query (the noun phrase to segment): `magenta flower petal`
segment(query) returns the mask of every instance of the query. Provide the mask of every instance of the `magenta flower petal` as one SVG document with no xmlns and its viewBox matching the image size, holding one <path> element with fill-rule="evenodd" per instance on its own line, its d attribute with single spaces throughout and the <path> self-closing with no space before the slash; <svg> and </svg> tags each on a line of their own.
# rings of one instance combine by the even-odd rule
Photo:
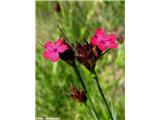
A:
<svg viewBox="0 0 160 120">
<path fill-rule="evenodd" d="M 59 53 L 58 52 L 54 52 L 49 55 L 51 61 L 56 62 L 59 60 Z"/>
<path fill-rule="evenodd" d="M 43 55 L 45 59 L 48 59 L 49 57 L 49 52 L 48 51 L 44 51 Z"/>
<path fill-rule="evenodd" d="M 98 45 L 98 46 L 101 51 L 105 51 L 107 49 L 107 45 L 102 42 L 101 41 Z"/>
<path fill-rule="evenodd" d="M 55 44 L 56 44 L 57 47 L 60 47 L 63 43 L 63 39 L 62 38 L 58 38 Z"/>
<path fill-rule="evenodd" d="M 51 41 L 49 41 L 45 43 L 44 47 L 47 48 L 48 48 L 54 45 L 55 44 Z"/>
<path fill-rule="evenodd" d="M 117 37 L 113 34 L 109 34 L 108 36 L 108 40 L 114 42 L 115 42 L 116 38 Z"/>
<path fill-rule="evenodd" d="M 107 36 L 105 30 L 101 28 L 99 28 L 96 30 L 96 34 L 97 38 L 102 39 L 103 39 Z"/>
<path fill-rule="evenodd" d="M 96 37 L 92 37 L 91 40 L 91 44 L 95 46 L 97 46 L 99 42 L 99 41 Z"/>
<path fill-rule="evenodd" d="M 106 44 L 107 48 L 117 48 L 119 46 L 115 43 L 108 43 Z"/>
<path fill-rule="evenodd" d="M 68 49 L 67 45 L 64 44 L 62 45 L 58 48 L 58 52 L 61 53 L 62 53 L 66 50 Z"/>
</svg>

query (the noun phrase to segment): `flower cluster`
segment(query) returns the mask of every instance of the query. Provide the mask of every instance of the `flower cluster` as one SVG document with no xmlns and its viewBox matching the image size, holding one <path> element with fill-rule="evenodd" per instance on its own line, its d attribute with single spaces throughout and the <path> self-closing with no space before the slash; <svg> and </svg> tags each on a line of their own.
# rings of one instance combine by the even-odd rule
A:
<svg viewBox="0 0 160 120">
<path fill-rule="evenodd" d="M 60 59 L 61 59 L 74 67 L 75 67 L 75 61 L 77 61 L 81 64 L 85 66 L 88 70 L 92 72 L 95 70 L 96 62 L 103 54 L 106 51 L 110 49 L 117 48 L 118 46 L 116 42 L 116 36 L 113 34 L 106 34 L 105 30 L 101 28 L 98 28 L 95 33 L 96 34 L 92 36 L 89 44 L 85 39 L 83 43 L 77 43 L 74 45 L 70 43 L 68 39 L 64 38 L 66 39 L 59 38 L 55 41 L 57 42 L 52 42 L 51 40 L 46 42 L 44 46 L 45 50 L 44 51 L 44 58 L 51 60 L 52 62 L 56 62 Z M 87 97 L 84 91 L 85 90 L 78 90 L 74 85 L 71 90 L 71 96 L 74 100 L 78 100 L 80 102 L 85 102 L 87 101 Z"/>
<path fill-rule="evenodd" d="M 104 102 L 110 116 L 112 120 L 114 120 L 114 118 L 112 112 L 108 106 L 108 103 L 105 97 L 99 82 L 98 79 L 97 75 L 95 71 L 96 62 L 97 60 L 111 49 L 117 48 L 118 46 L 117 42 L 121 43 L 123 39 L 122 35 L 117 37 L 115 34 L 107 34 L 104 29 L 100 28 L 97 29 L 95 33 L 90 39 L 90 43 L 89 43 L 85 40 L 81 43 L 77 43 L 74 45 L 70 43 L 63 30 L 58 26 L 64 38 L 65 39 L 59 38 L 54 42 L 50 40 L 45 43 L 45 45 L 41 45 L 45 48 L 43 55 L 45 59 L 48 59 L 52 61 L 52 62 L 56 62 L 60 59 L 66 62 L 72 66 L 79 79 L 79 83 L 80 82 L 83 89 L 79 89 L 75 86 L 74 85 L 71 87 L 70 96 L 73 100 L 75 100 L 79 102 L 85 103 L 87 102 L 87 98 L 90 103 L 91 107 L 91 111 L 93 112 L 94 117 L 99 118 L 97 115 L 96 110 L 94 106 L 84 81 L 80 70 L 76 62 L 76 61 L 81 64 L 85 66 L 93 75 L 94 73 L 94 80 L 96 81 L 97 87 L 102 98 Z"/>
<path fill-rule="evenodd" d="M 68 45 L 66 41 L 63 41 L 63 39 L 59 37 L 55 43 L 51 41 L 47 41 L 45 45 L 44 44 L 45 49 L 44 54 L 44 58 L 49 59 L 53 62 L 57 62 L 59 59 L 60 58 L 70 64 L 71 64 L 76 60 L 81 64 L 82 64 L 89 70 L 93 70 L 96 64 L 96 61 L 102 53 L 103 52 L 108 49 L 117 48 L 118 46 L 116 42 L 116 36 L 113 34 L 109 34 L 107 35 L 104 29 L 100 28 L 98 28 L 95 33 L 96 34 L 92 36 L 89 44 L 86 40 L 83 44 L 77 43 L 73 48 Z"/>
<path fill-rule="evenodd" d="M 103 53 L 99 50 L 100 49 L 96 47 L 91 44 L 89 44 L 86 40 L 85 42 L 81 44 L 79 42 L 75 47 L 75 57 L 76 59 L 79 63 L 84 65 L 88 70 L 92 71 L 94 68 L 96 64 L 96 61 L 101 53 Z"/>
</svg>

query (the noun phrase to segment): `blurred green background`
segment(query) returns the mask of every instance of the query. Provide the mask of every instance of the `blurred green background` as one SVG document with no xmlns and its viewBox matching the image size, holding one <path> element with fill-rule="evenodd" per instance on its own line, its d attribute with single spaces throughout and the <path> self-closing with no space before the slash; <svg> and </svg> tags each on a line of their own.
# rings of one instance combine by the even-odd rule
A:
<svg viewBox="0 0 160 120">
<path fill-rule="evenodd" d="M 125 5 L 125 1 L 96 1 L 92 2 L 86 1 L 81 2 L 47 1 L 36 1 L 36 41 L 39 41 L 44 44 L 47 40 L 51 40 L 55 41 L 61 35 L 56 25 L 58 22 L 63 27 L 68 37 L 72 43 L 76 43 L 77 41 L 82 42 L 84 39 L 89 41 L 90 35 L 93 35 L 96 29 L 97 28 L 101 27 L 105 28 L 108 33 L 112 32 L 118 35 L 124 35 L 125 30 L 124 29 Z M 77 77 L 72 68 L 66 63 L 61 60 L 55 63 L 52 62 L 43 58 L 43 53 L 44 49 L 36 42 L 36 117 L 58 117 L 62 120 L 92 120 L 93 117 L 89 109 L 83 104 L 72 100 L 68 94 L 70 91 L 71 83 L 76 84 L 79 89 L 81 86 L 77 81 Z M 102 87 L 107 99 L 112 100 L 112 103 L 117 113 L 118 120 L 125 120 L 125 53 L 124 42 L 119 44 L 118 49 L 114 50 L 104 55 L 101 59 L 97 61 L 96 70 Z M 97 111 L 102 120 L 107 120 L 109 117 L 104 106 L 103 100 L 101 98 L 95 83 L 94 82 L 90 73 L 82 66 L 79 66 L 85 78 L 85 83 L 86 83 L 92 98 Z"/>
</svg>

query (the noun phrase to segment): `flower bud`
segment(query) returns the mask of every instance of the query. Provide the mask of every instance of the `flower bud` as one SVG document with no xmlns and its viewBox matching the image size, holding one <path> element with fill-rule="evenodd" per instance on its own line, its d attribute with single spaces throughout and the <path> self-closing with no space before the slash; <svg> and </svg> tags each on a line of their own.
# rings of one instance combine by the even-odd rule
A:
<svg viewBox="0 0 160 120">
<path fill-rule="evenodd" d="M 75 86 L 72 86 L 71 91 L 71 98 L 74 100 L 76 100 L 80 102 L 86 102 L 87 101 L 87 97 L 85 91 L 81 89 L 82 90 L 78 90 Z"/>
</svg>

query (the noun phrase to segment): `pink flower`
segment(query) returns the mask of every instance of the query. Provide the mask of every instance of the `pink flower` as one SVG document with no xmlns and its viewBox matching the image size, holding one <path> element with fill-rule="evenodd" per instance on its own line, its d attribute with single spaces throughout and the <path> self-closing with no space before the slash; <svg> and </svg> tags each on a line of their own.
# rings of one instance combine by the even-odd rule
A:
<svg viewBox="0 0 160 120">
<path fill-rule="evenodd" d="M 60 38 L 54 43 L 51 41 L 46 42 L 45 46 L 44 44 L 45 50 L 43 56 L 44 54 L 44 58 L 49 59 L 54 62 L 58 61 L 59 59 L 59 53 L 63 53 L 64 51 L 68 49 L 66 44 L 64 44 L 62 38 Z"/>
<path fill-rule="evenodd" d="M 118 46 L 116 42 L 115 43 L 116 37 L 114 34 L 111 34 L 107 35 L 104 29 L 100 28 L 96 30 L 96 34 L 92 37 L 91 38 L 91 44 L 95 46 L 99 46 L 97 47 L 102 51 L 104 51 L 108 48 L 117 48 Z"/>
</svg>

